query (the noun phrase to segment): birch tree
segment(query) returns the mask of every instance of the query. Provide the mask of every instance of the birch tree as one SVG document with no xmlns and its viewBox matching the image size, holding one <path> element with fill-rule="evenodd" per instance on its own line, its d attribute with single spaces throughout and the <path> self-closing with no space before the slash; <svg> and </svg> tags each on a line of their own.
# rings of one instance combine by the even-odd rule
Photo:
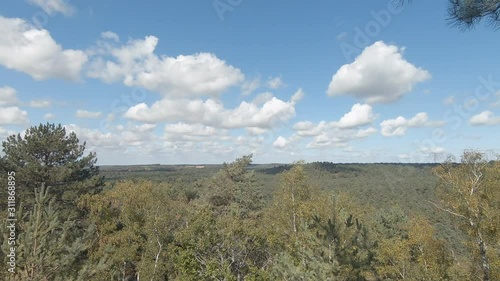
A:
<svg viewBox="0 0 500 281">
<path fill-rule="evenodd" d="M 451 157 L 438 167 L 434 169 L 434 174 L 440 178 L 439 191 L 442 199 L 439 204 L 432 202 L 436 207 L 448 213 L 457 219 L 459 223 L 468 236 L 468 242 L 474 258 L 473 274 L 479 277 L 482 281 L 498 280 L 500 276 L 497 268 L 492 268 L 491 263 L 498 263 L 499 256 L 498 251 L 498 230 L 500 226 L 500 161 L 489 161 L 486 153 L 470 150 L 463 152 L 460 163 L 454 163 Z"/>
</svg>

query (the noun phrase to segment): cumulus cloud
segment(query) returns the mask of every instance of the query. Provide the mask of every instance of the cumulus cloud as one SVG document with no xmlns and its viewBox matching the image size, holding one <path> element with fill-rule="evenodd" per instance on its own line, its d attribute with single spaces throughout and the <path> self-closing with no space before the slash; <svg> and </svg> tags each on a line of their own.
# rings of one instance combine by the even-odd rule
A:
<svg viewBox="0 0 500 281">
<path fill-rule="evenodd" d="M 282 77 L 270 77 L 268 81 L 267 82 L 267 86 L 272 89 L 278 89 L 284 87 L 285 85 L 281 78 Z"/>
<path fill-rule="evenodd" d="M 220 101 L 212 99 L 203 100 L 199 99 L 192 100 L 186 99 L 163 99 L 156 102 L 151 106 L 142 103 L 129 108 L 124 115 L 124 117 L 137 121 L 153 123 L 164 122 L 182 122 L 190 124 L 201 124 L 226 129 L 252 127 L 264 129 L 268 129 L 284 123 L 295 116 L 295 102 L 299 99 L 296 94 L 292 97 L 292 101 L 286 102 L 275 97 L 271 97 L 261 105 L 256 104 L 243 101 L 237 108 L 231 109 L 226 109 Z"/>
<path fill-rule="evenodd" d="M 432 147 L 425 147 L 421 148 L 421 151 L 424 153 L 433 154 L 437 154 L 442 153 L 446 150 L 442 147 L 438 146 L 434 146 Z"/>
<path fill-rule="evenodd" d="M 474 116 L 472 116 L 469 120 L 469 124 L 474 126 L 489 125 L 499 125 L 500 123 L 500 117 L 498 117 L 494 116 L 493 112 L 489 111 L 484 111 Z"/>
<path fill-rule="evenodd" d="M 354 135 L 358 138 L 364 138 L 374 134 L 378 132 L 377 129 L 376 129 L 372 127 L 368 127 L 370 128 L 362 129 L 358 130 L 356 134 Z"/>
<path fill-rule="evenodd" d="M 68 124 L 63 127 L 69 132 L 73 132 L 83 141 L 87 141 L 89 150 L 94 150 L 98 147 L 102 149 L 118 149 L 120 144 L 123 140 L 121 140 L 115 135 L 109 132 L 105 133 L 100 130 L 96 129 L 83 128 L 75 124 Z"/>
<path fill-rule="evenodd" d="M 176 123 L 174 124 L 167 124 L 165 127 L 165 139 L 170 140 L 178 140 L 201 141 L 205 141 L 211 137 L 215 137 L 219 138 L 223 136 L 227 139 L 227 130 L 221 130 L 214 127 L 197 124 Z"/>
<path fill-rule="evenodd" d="M 132 40 L 122 46 L 112 47 L 105 51 L 108 56 L 98 56 L 90 62 L 88 77 L 100 79 L 108 83 L 121 81 L 127 86 L 131 87 L 136 86 L 172 97 L 186 97 L 217 96 L 225 90 L 242 82 L 244 77 L 240 70 L 228 64 L 211 53 L 199 53 L 192 55 L 180 55 L 176 57 L 158 56 L 154 52 L 158 43 L 158 38 L 154 36 L 148 36 L 143 40 Z"/>
<path fill-rule="evenodd" d="M 339 128 L 352 128 L 372 123 L 376 118 L 372 111 L 372 107 L 367 104 L 361 104 L 357 103 L 352 106 L 351 111 L 347 113 L 343 116 L 341 118 L 338 122 L 334 122 L 333 125 Z"/>
<path fill-rule="evenodd" d="M 68 16 L 73 14 L 75 10 L 74 7 L 69 4 L 64 0 L 29 0 L 29 2 L 43 9 L 47 14 L 52 15 L 56 13 L 61 13 L 64 15 Z"/>
<path fill-rule="evenodd" d="M 314 137 L 313 140 L 306 145 L 307 148 L 314 148 L 335 147 L 346 147 L 348 146 L 348 142 L 350 138 L 346 135 L 338 135 L 324 132 Z"/>
<path fill-rule="evenodd" d="M 269 129 L 264 129 L 257 127 L 249 127 L 245 128 L 246 132 L 251 136 L 261 135 L 269 131 L 267 130 Z"/>
<path fill-rule="evenodd" d="M 10 87 L 6 86 L 0 88 L 0 106 L 13 105 L 20 103 L 16 96 L 16 90 Z"/>
<path fill-rule="evenodd" d="M 368 137 L 376 133 L 376 129 L 372 127 L 362 128 L 363 126 L 370 125 L 376 118 L 372 111 L 372 106 L 365 104 L 355 104 L 348 113 L 344 114 L 338 121 L 321 121 L 317 123 L 314 123 L 310 121 L 304 121 L 296 123 L 293 127 L 295 131 L 295 136 L 299 138 L 314 138 L 305 146 L 308 148 L 341 147 L 348 147 L 351 141 Z"/>
<path fill-rule="evenodd" d="M 100 112 L 94 112 L 83 110 L 77 110 L 75 116 L 78 118 L 98 118 L 103 114 Z"/>
<path fill-rule="evenodd" d="M 29 105 L 31 107 L 40 108 L 49 107 L 51 105 L 50 101 L 46 100 L 32 100 Z"/>
<path fill-rule="evenodd" d="M 87 142 L 87 147 L 90 151 L 94 151 L 109 164 L 118 164 L 108 159 L 118 159 L 122 162 L 132 158 L 132 163 L 169 163 L 173 164 L 184 163 L 200 163 L 200 155 L 209 155 L 202 160 L 208 163 L 218 163 L 231 160 L 238 156 L 248 153 L 269 153 L 268 149 L 272 147 L 264 136 L 238 136 L 229 134 L 229 130 L 217 128 L 200 124 L 189 124 L 180 122 L 167 124 L 163 127 L 163 134 L 158 132 L 156 124 L 142 124 L 138 125 L 134 122 L 126 122 L 128 123 L 111 126 L 107 133 L 97 129 L 86 128 L 73 124 L 65 125 L 66 130 L 75 132 L 81 140 Z M 134 155 L 132 157 L 122 157 L 127 154 Z"/>
<path fill-rule="evenodd" d="M 29 123 L 28 114 L 26 111 L 22 110 L 19 107 L 15 106 L 11 106 L 13 107 L 8 107 L 0 108 L 0 125 L 18 125 L 27 124 Z"/>
<path fill-rule="evenodd" d="M 101 33 L 101 38 L 108 40 L 113 40 L 111 41 L 120 42 L 119 35 L 115 33 L 110 31 L 106 31 Z"/>
<path fill-rule="evenodd" d="M 381 134 L 388 137 L 393 136 L 400 136 L 405 135 L 408 128 L 425 127 L 436 127 L 444 125 L 444 122 L 440 121 L 429 121 L 427 113 L 423 112 L 419 112 L 413 117 L 409 119 L 400 116 L 396 117 L 398 118 L 385 120 L 380 123 L 381 129 Z"/>
<path fill-rule="evenodd" d="M 354 141 L 354 140 L 366 138 L 378 132 L 374 127 L 369 127 L 365 129 L 344 129 L 334 128 L 319 130 L 316 128 L 321 127 L 321 124 L 325 124 L 320 122 L 319 126 L 317 126 L 310 130 L 306 134 L 298 132 L 297 136 L 302 137 L 313 137 L 313 139 L 307 144 L 306 148 L 313 148 L 336 147 L 349 147 L 350 142 Z"/>
<path fill-rule="evenodd" d="M 331 129 L 333 126 L 329 123 L 325 121 L 321 121 L 317 124 L 315 124 L 309 121 L 304 121 L 296 123 L 293 127 L 293 128 L 299 136 L 303 137 L 307 137 L 316 136 L 327 130 Z"/>
<path fill-rule="evenodd" d="M 327 90 L 327 94 L 331 96 L 350 95 L 363 100 L 369 103 L 387 103 L 396 101 L 404 95 L 412 90 L 415 84 L 428 80 L 431 76 L 428 71 L 417 67 L 407 61 L 403 57 L 403 48 L 393 45 L 388 45 L 381 41 L 377 41 L 372 45 L 365 48 L 363 52 L 357 57 L 353 63 L 344 65 L 334 74 Z"/>
<path fill-rule="evenodd" d="M 350 111 L 342 116 L 338 121 L 333 121 L 329 122 L 325 121 L 320 121 L 319 123 L 315 124 L 309 121 L 304 121 L 296 123 L 293 128 L 299 136 L 305 137 L 310 136 L 317 136 L 327 131 L 335 129 L 347 130 L 371 124 L 376 118 L 376 117 L 373 113 L 371 105 L 365 104 L 358 104 L 353 105 Z"/>
<path fill-rule="evenodd" d="M 214 127 L 206 126 L 199 124 L 198 124 L 197 124 L 175 123 L 177 124 L 169 124 L 165 126 L 165 132 L 168 134 L 179 134 L 186 135 L 207 136 L 211 136 L 216 134 L 217 132 L 215 128 Z"/>
<path fill-rule="evenodd" d="M 277 148 L 278 149 L 285 149 L 289 145 L 289 141 L 285 138 L 281 136 L 279 136 L 273 143 L 273 147 Z"/>
<path fill-rule="evenodd" d="M 0 64 L 9 69 L 12 69 L 26 73 L 37 80 L 44 80 L 50 78 L 60 78 L 68 80 L 78 80 L 83 66 L 87 61 L 87 55 L 82 51 L 69 49 L 65 50 L 58 44 L 53 39 L 47 30 L 37 28 L 20 18 L 8 18 L 0 16 L 0 32 L 2 35 L 0 38 Z"/>
<path fill-rule="evenodd" d="M 85 128 L 75 124 L 68 124 L 64 126 L 67 131 L 74 132 L 78 135 L 79 139 L 87 142 L 90 150 L 104 150 L 113 151 L 120 150 L 124 154 L 127 150 L 139 148 L 146 148 L 155 144 L 158 138 L 153 132 L 156 126 L 151 124 L 133 125 L 129 124 L 125 126 L 119 126 L 116 129 L 109 132 L 104 132 L 98 129 Z"/>
</svg>

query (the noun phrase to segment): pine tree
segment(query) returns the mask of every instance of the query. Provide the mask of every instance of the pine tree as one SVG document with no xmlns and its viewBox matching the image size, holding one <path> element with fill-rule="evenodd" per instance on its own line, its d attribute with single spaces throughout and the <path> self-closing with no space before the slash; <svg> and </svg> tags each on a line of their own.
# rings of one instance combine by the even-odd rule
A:
<svg viewBox="0 0 500 281">
<path fill-rule="evenodd" d="M 56 125 L 47 123 L 27 129 L 24 135 L 12 135 L 2 142 L 4 155 L 0 160 L 0 177 L 4 177 L 7 172 L 14 171 L 16 175 L 16 182 L 18 194 L 25 204 L 25 208 L 29 209 L 34 201 L 34 189 L 44 184 L 46 187 L 50 187 L 51 192 L 61 204 L 61 209 L 74 209 L 74 203 L 81 195 L 90 193 L 94 194 L 101 190 L 103 183 L 103 178 L 99 176 L 99 168 L 95 165 L 97 160 L 94 152 L 84 156 L 86 142 L 79 144 L 79 140 L 74 132 L 68 134 L 62 124 Z"/>
<path fill-rule="evenodd" d="M 35 189 L 35 202 L 32 210 L 26 211 L 22 211 L 22 204 L 18 213 L 18 229 L 17 246 L 16 250 L 17 258 L 16 273 L 8 277 L 12 280 L 32 280 L 36 281 L 55 280 L 76 280 L 82 265 L 82 260 L 85 256 L 85 252 L 91 245 L 95 229 L 91 225 L 81 237 L 75 231 L 75 221 L 68 219 L 61 223 L 61 219 L 59 214 L 58 205 L 54 197 L 49 194 L 49 189 L 42 184 L 41 189 Z M 3 248 L 4 252 L 8 249 L 4 241 Z"/>
</svg>

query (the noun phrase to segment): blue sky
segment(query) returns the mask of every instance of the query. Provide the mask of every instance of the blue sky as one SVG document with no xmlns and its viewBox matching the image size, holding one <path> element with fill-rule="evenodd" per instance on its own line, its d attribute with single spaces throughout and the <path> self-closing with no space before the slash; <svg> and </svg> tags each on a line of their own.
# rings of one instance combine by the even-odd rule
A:
<svg viewBox="0 0 500 281">
<path fill-rule="evenodd" d="M 47 122 L 60 123 L 87 143 L 87 149 L 97 153 L 99 164 L 196 163 L 222 163 L 253 152 L 255 163 L 306 161 L 357 162 L 432 162 L 447 153 L 458 155 L 465 149 L 492 150 L 499 153 L 500 125 L 500 76 L 498 48 L 500 42 L 497 31 L 480 24 L 474 30 L 463 32 L 446 23 L 446 1 L 416 1 L 402 9 L 391 5 L 392 1 L 265 1 L 261 0 L 159 1 L 114 1 L 26 0 L 2 3 L 0 14 L 0 138 L 23 131 L 28 127 Z"/>
</svg>

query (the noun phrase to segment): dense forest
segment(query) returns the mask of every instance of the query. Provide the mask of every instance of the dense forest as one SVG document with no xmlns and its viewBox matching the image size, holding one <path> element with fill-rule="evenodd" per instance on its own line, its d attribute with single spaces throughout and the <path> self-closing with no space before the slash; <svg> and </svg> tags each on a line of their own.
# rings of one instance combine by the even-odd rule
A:
<svg viewBox="0 0 500 281">
<path fill-rule="evenodd" d="M 337 164 L 326 162 L 252 165 L 252 155 L 244 155 L 230 163 L 194 166 L 186 165 L 96 166 L 97 157 L 94 153 L 85 154 L 85 143 L 80 143 L 75 134 L 67 132 L 61 125 L 42 124 L 27 130 L 24 135 L 13 135 L 3 142 L 3 156 L 0 163 L 3 192 L 1 213 L 6 225 L 2 228 L 1 275 L 5 280 L 326 280 L 500 280 L 500 161 L 494 156 L 479 151 L 465 150 L 460 159 L 450 158 L 439 164 Z M 9 231 L 14 220 L 15 230 Z"/>
</svg>

